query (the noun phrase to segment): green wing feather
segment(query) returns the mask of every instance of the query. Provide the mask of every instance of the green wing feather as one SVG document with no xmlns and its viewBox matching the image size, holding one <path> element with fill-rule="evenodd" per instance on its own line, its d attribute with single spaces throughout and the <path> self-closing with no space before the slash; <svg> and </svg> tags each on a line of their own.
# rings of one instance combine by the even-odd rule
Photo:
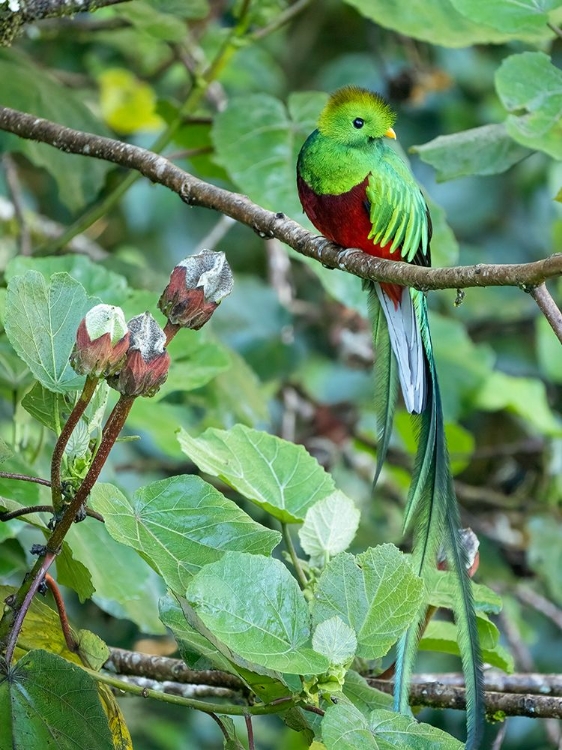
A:
<svg viewBox="0 0 562 750">
<path fill-rule="evenodd" d="M 370 174 L 366 192 L 370 205 L 370 217 L 372 228 L 369 238 L 376 244 L 383 246 L 391 242 L 390 252 L 400 251 L 401 259 L 411 263 L 419 253 L 425 256 L 429 254 L 429 227 L 427 209 L 423 196 L 408 167 L 392 149 L 387 147 L 374 172 Z"/>
</svg>

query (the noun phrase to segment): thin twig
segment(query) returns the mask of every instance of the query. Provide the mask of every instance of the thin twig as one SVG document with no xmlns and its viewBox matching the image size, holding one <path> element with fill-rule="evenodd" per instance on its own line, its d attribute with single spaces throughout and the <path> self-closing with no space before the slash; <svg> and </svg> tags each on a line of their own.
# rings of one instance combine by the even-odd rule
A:
<svg viewBox="0 0 562 750">
<path fill-rule="evenodd" d="M 312 0 L 298 0 L 294 4 L 290 6 L 276 17 L 269 25 L 255 31 L 249 35 L 251 40 L 257 41 L 262 39 L 286 25 L 307 8 L 311 4 Z"/>
<path fill-rule="evenodd" d="M 59 616 L 61 627 L 67 647 L 71 652 L 75 653 L 78 649 L 78 644 L 71 629 L 65 607 L 63 598 L 59 588 L 54 579 L 50 574 L 45 574 L 45 581 L 53 596 Z"/>
<path fill-rule="evenodd" d="M 36 512 L 55 513 L 54 509 L 52 505 L 38 505 L 34 506 L 30 506 L 18 508 L 11 511 L 0 513 L 0 522 L 6 522 L 13 519 Z M 105 522 L 103 516 L 99 513 L 89 508 L 86 508 L 86 515 L 95 519 L 103 523 Z"/>
<path fill-rule="evenodd" d="M 255 745 L 253 729 L 252 721 L 252 717 L 247 713 L 244 717 L 245 721 L 248 739 L 248 746 L 249 750 L 255 750 Z"/>
<path fill-rule="evenodd" d="M 549 619 L 562 631 L 562 610 L 549 600 L 540 594 L 534 591 L 527 586 L 519 585 L 516 589 L 516 595 L 519 600 L 531 607 Z"/>
<path fill-rule="evenodd" d="M 562 343 L 562 313 L 551 296 L 544 282 L 529 289 L 529 292 L 546 318 L 561 343 Z"/>
<path fill-rule="evenodd" d="M 17 480 L 30 482 L 42 485 L 47 487 L 51 487 L 51 481 L 37 477 L 21 474 L 9 472 L 0 472 L 0 478 L 7 479 Z"/>
<path fill-rule="evenodd" d="M 88 376 L 86 380 L 79 398 L 71 412 L 59 436 L 52 455 L 51 466 L 51 480 L 52 502 L 56 513 L 61 509 L 63 498 L 61 484 L 61 465 L 65 449 L 73 432 L 84 413 L 94 394 L 100 379 Z"/>
<path fill-rule="evenodd" d="M 425 290 L 497 286 L 535 287 L 548 279 L 562 275 L 562 254 L 554 254 L 542 260 L 523 264 L 482 264 L 444 268 L 431 268 L 377 258 L 358 250 L 342 248 L 309 232 L 282 214 L 267 211 L 244 196 L 215 186 L 194 177 L 158 154 L 133 145 L 76 130 L 6 107 L 0 107 L 0 129 L 28 139 L 39 141 L 68 152 L 106 160 L 137 171 L 155 183 L 161 184 L 178 194 L 186 204 L 200 206 L 221 212 L 252 228 L 264 237 L 275 237 L 305 256 L 313 258 L 328 267 L 339 269 L 363 278 L 403 285 Z"/>
</svg>

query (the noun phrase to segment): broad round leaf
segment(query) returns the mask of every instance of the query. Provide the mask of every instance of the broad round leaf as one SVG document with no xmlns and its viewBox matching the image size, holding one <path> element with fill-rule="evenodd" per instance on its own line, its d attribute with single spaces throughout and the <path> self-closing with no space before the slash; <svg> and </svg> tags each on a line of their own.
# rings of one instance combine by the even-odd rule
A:
<svg viewBox="0 0 562 750">
<path fill-rule="evenodd" d="M 246 659 L 274 670 L 295 674 L 320 674 L 328 669 L 328 660 L 311 649 L 308 605 L 296 581 L 280 561 L 262 556 L 228 551 L 221 560 L 206 566 L 194 577 L 187 590 L 187 598 L 205 625 L 231 649 Z"/>
<path fill-rule="evenodd" d="M 227 431 L 210 428 L 197 438 L 193 438 L 184 430 L 180 430 L 178 438 L 183 451 L 196 463 L 200 470 L 221 479 L 246 497 L 262 507 L 282 522 L 298 522 L 303 520 L 306 512 L 315 502 L 333 492 L 334 481 L 304 448 L 267 433 L 239 425 Z"/>
</svg>

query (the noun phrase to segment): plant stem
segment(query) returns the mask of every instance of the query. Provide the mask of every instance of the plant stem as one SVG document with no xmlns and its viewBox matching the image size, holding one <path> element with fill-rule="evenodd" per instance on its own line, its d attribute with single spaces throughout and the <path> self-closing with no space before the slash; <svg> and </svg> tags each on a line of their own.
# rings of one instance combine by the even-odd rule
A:
<svg viewBox="0 0 562 750">
<path fill-rule="evenodd" d="M 51 478 L 52 502 L 55 514 L 61 510 L 63 503 L 63 499 L 61 485 L 61 464 L 65 449 L 72 434 L 95 392 L 99 379 L 88 376 L 86 380 L 81 394 L 66 422 L 59 436 L 53 452 L 51 464 Z"/>
<path fill-rule="evenodd" d="M 58 612 L 61 625 L 61 629 L 63 633 L 67 647 L 71 652 L 75 653 L 78 649 L 78 644 L 72 632 L 68 619 L 63 599 L 59 588 L 52 576 L 46 573 L 45 577 L 45 581 L 53 596 Z"/>
<path fill-rule="evenodd" d="M 49 487 L 51 486 L 51 481 L 37 477 L 22 474 L 7 472 L 0 472 L 0 478 L 16 480 L 26 481 L 38 484 Z"/>
<path fill-rule="evenodd" d="M 282 535 L 293 564 L 301 589 L 305 589 L 308 585 L 308 581 L 299 561 L 287 523 L 282 522 L 281 525 Z"/>
<path fill-rule="evenodd" d="M 212 714 L 218 711 L 222 714 L 242 716 L 250 715 L 264 715 L 278 713 L 286 710 L 289 706 L 289 701 L 282 704 L 258 704 L 252 705 L 220 704 L 193 699 L 153 690 L 130 683 L 126 683 L 118 678 L 105 673 L 101 673 L 87 668 L 82 668 L 96 681 L 109 685 L 114 688 L 146 698 L 150 697 L 156 700 L 199 710 L 205 713 Z M 296 704 L 292 699 L 291 703 Z"/>
<path fill-rule="evenodd" d="M 85 503 L 126 420 L 135 398 L 122 395 L 110 415 L 104 428 L 100 445 L 86 476 L 73 498 L 64 509 L 64 512 L 47 541 L 44 556 L 39 558 L 30 573 L 25 579 L 10 605 L 5 611 L 0 622 L 0 653 L 4 645 L 6 650 L 6 662 L 10 664 L 22 624 L 33 597 L 41 585 L 48 570 L 62 547 L 65 536 L 76 518 L 77 514 Z"/>
<path fill-rule="evenodd" d="M 562 343 L 562 313 L 551 296 L 544 282 L 528 290 L 547 320 L 560 342 Z"/>
<path fill-rule="evenodd" d="M 40 512 L 55 513 L 54 509 L 52 505 L 38 505 L 36 506 L 30 506 L 18 508 L 11 511 L 0 513 L 0 522 L 5 522 L 29 514 L 36 512 Z M 104 523 L 104 519 L 102 515 L 91 509 L 86 508 L 86 514 L 91 517 L 92 517 L 101 522 Z"/>
</svg>

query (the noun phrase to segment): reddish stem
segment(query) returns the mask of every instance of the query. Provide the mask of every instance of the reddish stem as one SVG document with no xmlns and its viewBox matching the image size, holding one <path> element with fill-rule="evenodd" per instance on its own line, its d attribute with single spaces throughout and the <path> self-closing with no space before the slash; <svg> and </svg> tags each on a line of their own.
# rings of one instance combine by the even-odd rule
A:
<svg viewBox="0 0 562 750">
<path fill-rule="evenodd" d="M 0 478 L 16 480 L 26 481 L 38 484 L 49 487 L 51 486 L 51 482 L 48 480 L 40 478 L 22 474 L 7 472 L 0 472 Z"/>
<path fill-rule="evenodd" d="M 61 592 L 55 580 L 50 574 L 45 574 L 45 581 L 53 596 L 58 612 L 62 630 L 67 647 L 71 652 L 76 653 L 78 650 L 78 644 L 71 629 L 65 607 Z"/>
</svg>

